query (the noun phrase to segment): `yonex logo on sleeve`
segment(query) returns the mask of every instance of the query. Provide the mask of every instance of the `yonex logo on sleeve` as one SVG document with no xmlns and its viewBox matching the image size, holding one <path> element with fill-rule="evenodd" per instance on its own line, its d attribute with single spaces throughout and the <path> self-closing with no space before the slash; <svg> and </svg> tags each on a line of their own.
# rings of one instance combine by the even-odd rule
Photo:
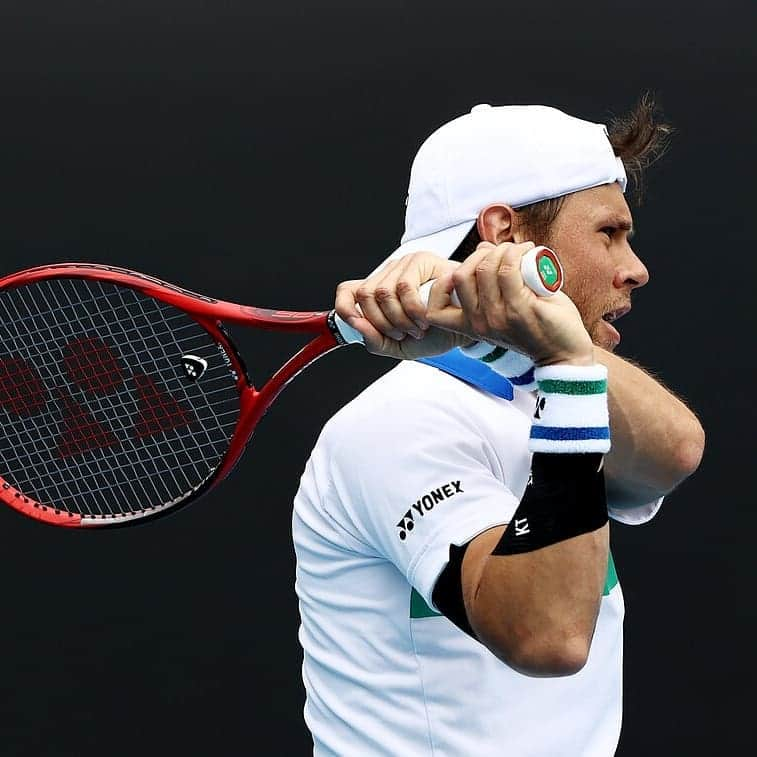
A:
<svg viewBox="0 0 757 757">
<path fill-rule="evenodd" d="M 405 541 L 409 533 L 413 531 L 417 519 L 423 518 L 426 514 L 432 510 L 436 504 L 463 491 L 460 480 L 447 483 L 440 487 L 425 494 L 414 503 L 411 506 L 396 525 L 398 529 L 398 536 L 401 541 Z"/>
</svg>

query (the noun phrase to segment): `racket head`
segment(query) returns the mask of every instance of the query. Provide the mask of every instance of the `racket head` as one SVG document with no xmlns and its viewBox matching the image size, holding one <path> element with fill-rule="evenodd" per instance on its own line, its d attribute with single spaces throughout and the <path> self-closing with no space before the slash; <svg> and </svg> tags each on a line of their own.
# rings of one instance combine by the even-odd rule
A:
<svg viewBox="0 0 757 757">
<path fill-rule="evenodd" d="M 209 490 L 228 473 L 240 455 L 268 401 L 250 384 L 242 359 L 219 318 L 243 320 L 243 307 L 209 298 L 126 269 L 82 264 L 62 264 L 33 269 L 0 279 L 0 500 L 23 514 L 54 525 L 86 528 L 131 525 L 177 510 Z"/>
</svg>

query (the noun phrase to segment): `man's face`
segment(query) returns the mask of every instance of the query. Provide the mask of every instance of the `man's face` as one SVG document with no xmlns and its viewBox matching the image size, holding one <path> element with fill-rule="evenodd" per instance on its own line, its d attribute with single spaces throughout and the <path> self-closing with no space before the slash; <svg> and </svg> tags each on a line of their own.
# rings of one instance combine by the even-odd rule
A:
<svg viewBox="0 0 757 757">
<path fill-rule="evenodd" d="M 610 322 L 627 312 L 631 305 L 631 291 L 647 283 L 649 276 L 646 268 L 631 248 L 632 224 L 631 214 L 618 183 L 577 192 L 567 197 L 550 229 L 547 244 L 558 253 L 565 272 L 564 290 L 574 302 L 594 343 L 611 351 L 620 343 L 620 334 Z"/>
</svg>

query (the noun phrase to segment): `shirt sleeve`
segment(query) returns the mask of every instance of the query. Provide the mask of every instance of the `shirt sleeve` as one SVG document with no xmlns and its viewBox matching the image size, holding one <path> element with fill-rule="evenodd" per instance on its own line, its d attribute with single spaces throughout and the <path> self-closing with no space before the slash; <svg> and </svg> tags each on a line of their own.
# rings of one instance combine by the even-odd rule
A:
<svg viewBox="0 0 757 757">
<path fill-rule="evenodd" d="M 430 606 L 434 608 L 432 595 L 437 579 L 449 560 L 450 545 L 462 545 L 489 528 L 508 523 L 519 502 L 502 478 L 492 440 L 459 410 L 432 405 L 408 414 L 400 408 L 386 408 L 386 412 L 372 414 L 370 424 L 360 424 L 360 418 L 352 418 L 351 428 L 362 426 L 371 430 L 347 433 L 333 450 L 330 463 L 333 487 L 341 513 L 337 517 L 348 521 L 353 532 L 379 556 L 392 562 Z"/>
</svg>

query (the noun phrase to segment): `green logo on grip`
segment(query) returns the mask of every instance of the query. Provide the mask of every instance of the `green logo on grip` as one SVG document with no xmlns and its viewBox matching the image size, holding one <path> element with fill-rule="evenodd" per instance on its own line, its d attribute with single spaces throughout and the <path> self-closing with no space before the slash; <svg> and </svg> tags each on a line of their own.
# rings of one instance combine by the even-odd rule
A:
<svg viewBox="0 0 757 757">
<path fill-rule="evenodd" d="M 559 275 L 557 269 L 548 255 L 543 254 L 538 257 L 537 267 L 541 278 L 544 284 L 549 288 L 555 287 L 559 279 Z"/>
</svg>

